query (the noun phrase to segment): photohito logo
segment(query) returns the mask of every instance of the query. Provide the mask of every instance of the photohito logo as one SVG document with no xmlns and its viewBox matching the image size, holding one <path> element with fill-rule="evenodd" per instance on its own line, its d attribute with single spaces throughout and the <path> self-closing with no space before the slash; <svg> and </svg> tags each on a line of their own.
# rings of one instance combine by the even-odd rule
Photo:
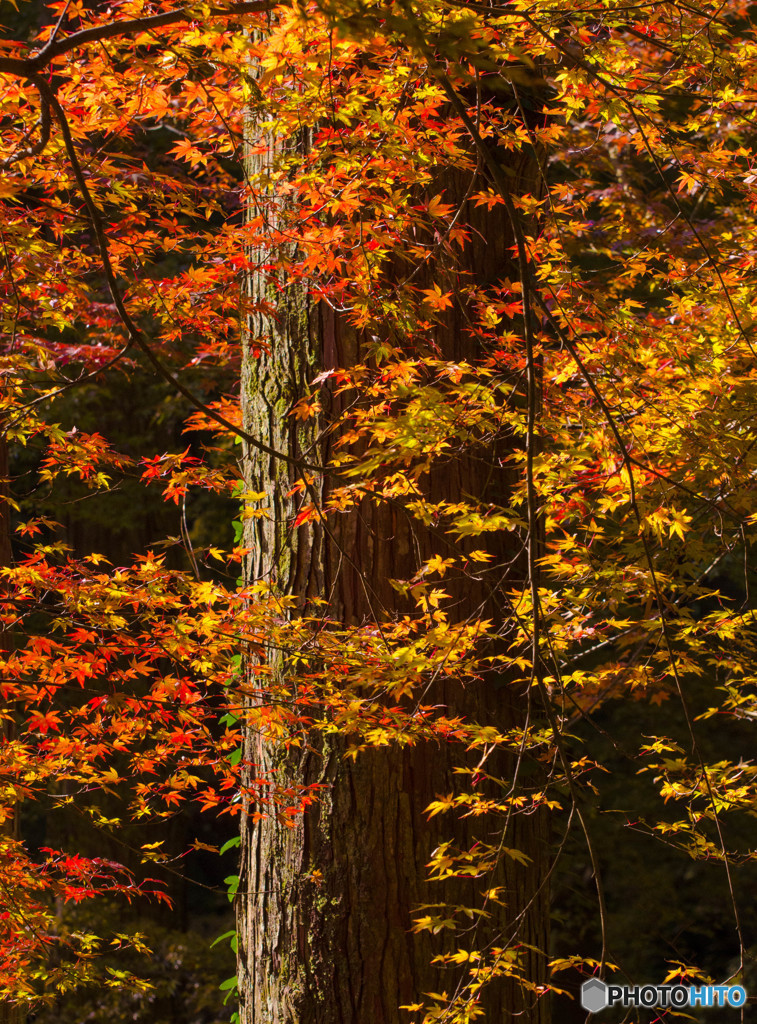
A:
<svg viewBox="0 0 757 1024">
<path fill-rule="evenodd" d="M 581 1006 L 591 1014 L 612 1006 L 657 1008 L 676 1007 L 740 1007 L 746 1002 L 747 994 L 741 985 L 711 985 L 693 986 L 671 985 L 647 986 L 624 986 L 606 983 L 598 979 L 590 979 L 581 985 Z"/>
</svg>

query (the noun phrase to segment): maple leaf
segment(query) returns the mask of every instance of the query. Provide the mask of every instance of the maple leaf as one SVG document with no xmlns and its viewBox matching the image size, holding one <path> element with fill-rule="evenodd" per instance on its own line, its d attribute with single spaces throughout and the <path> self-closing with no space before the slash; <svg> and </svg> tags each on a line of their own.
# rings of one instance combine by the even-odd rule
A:
<svg viewBox="0 0 757 1024">
<path fill-rule="evenodd" d="M 443 293 L 439 285 L 435 283 L 431 289 L 424 289 L 420 291 L 425 297 L 425 303 L 432 308 L 442 310 L 449 307 L 453 304 L 453 293 L 449 292 Z"/>
</svg>

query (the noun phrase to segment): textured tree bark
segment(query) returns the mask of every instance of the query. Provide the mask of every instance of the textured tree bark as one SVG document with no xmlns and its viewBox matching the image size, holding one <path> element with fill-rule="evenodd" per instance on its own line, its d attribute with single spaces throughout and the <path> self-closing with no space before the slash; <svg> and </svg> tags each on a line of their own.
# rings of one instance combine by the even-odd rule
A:
<svg viewBox="0 0 757 1024">
<path fill-rule="evenodd" d="M 248 728 L 244 759 L 295 784 L 325 783 L 324 796 L 293 829 L 272 815 L 254 823 L 249 804 L 244 805 L 238 911 L 240 1024 L 397 1024 L 404 1016 L 399 1006 L 419 1001 L 426 992 L 454 992 L 459 976 L 431 965 L 432 957 L 447 947 L 445 937 L 411 932 L 413 912 L 420 904 L 481 905 L 476 879 L 429 884 L 426 866 L 433 850 L 447 838 L 465 849 L 480 839 L 496 843 L 501 822 L 468 818 L 455 823 L 445 814 L 428 821 L 423 810 L 438 796 L 461 788 L 452 768 L 461 761 L 462 749 L 436 744 L 370 750 L 349 761 L 340 742 L 313 734 L 306 745 L 287 754 Z M 328 537 L 317 524 L 290 529 L 295 507 L 288 494 L 300 470 L 248 448 L 244 460 L 247 487 L 268 493 L 270 518 L 250 521 L 246 543 L 251 549 L 248 580 L 270 580 L 282 595 L 294 595 L 302 609 L 313 595 L 328 599 L 328 615 L 344 623 L 362 623 L 380 608 L 391 613 L 399 601 L 388 579 L 408 576 L 433 550 L 430 537 L 412 528 L 401 512 L 366 501 L 358 513 L 341 516 Z M 313 430 L 287 414 L 319 370 L 363 360 L 362 339 L 326 307 L 314 305 L 300 285 L 276 290 L 262 274 L 249 281 L 251 302 L 276 299 L 276 317 L 252 313 L 245 332 L 242 395 L 245 430 L 278 451 L 323 464 L 330 457 L 326 445 L 316 445 Z M 547 943 L 546 819 L 539 814 L 513 816 L 505 845 L 519 849 L 532 859 L 528 869 L 502 858 L 488 884 L 505 887 L 507 904 L 498 923 L 504 941 L 518 928 L 518 941 L 544 951 Z M 501 679 L 489 678 L 462 689 L 440 686 L 432 698 L 457 714 L 504 729 L 524 720 L 526 702 Z M 494 449 L 483 459 L 480 451 L 429 476 L 431 501 L 473 495 L 502 505 L 512 482 L 498 466 Z M 510 262 L 511 230 L 502 216 L 465 209 L 478 237 L 465 258 L 467 267 L 481 282 L 504 277 Z M 488 1021 L 517 1019 L 525 1024 L 547 1024 L 547 1000 L 524 995 L 514 983 L 502 980 L 485 989 L 480 1000 Z M 476 358 L 458 307 L 434 338 L 445 359 Z M 490 594 L 472 584 L 459 594 L 458 615 L 503 615 Z M 535 191 L 536 164 L 525 158 L 514 170 L 513 188 Z M 524 948 L 527 978 L 536 983 L 545 981 L 545 957 Z M 513 771 L 510 758 L 502 755 L 488 769 L 505 777 Z M 502 543 L 502 563 L 517 557 L 510 534 Z M 322 498 L 334 481 L 321 477 L 313 485 Z M 269 659 L 273 673 L 286 671 L 273 651 Z M 462 183 L 442 183 L 463 197 Z M 273 147 L 254 161 L 274 159 Z M 327 416 L 340 413 L 337 399 Z"/>
</svg>

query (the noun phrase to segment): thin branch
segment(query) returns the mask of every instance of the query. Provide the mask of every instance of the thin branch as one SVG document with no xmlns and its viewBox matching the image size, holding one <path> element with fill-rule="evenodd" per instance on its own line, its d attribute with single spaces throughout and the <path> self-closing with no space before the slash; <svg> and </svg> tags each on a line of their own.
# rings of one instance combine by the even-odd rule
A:
<svg viewBox="0 0 757 1024">
<path fill-rule="evenodd" d="M 51 123 L 50 112 L 50 105 L 40 92 L 40 114 L 37 123 L 40 128 L 40 137 L 36 143 L 24 149 L 17 150 L 0 163 L 0 170 L 5 170 L 21 160 L 36 156 L 45 149 L 49 140 Z M 24 137 L 22 143 L 28 141 L 35 129 L 31 128 Z"/>
<path fill-rule="evenodd" d="M 107 285 L 122 324 L 131 342 L 144 353 L 158 374 L 171 384 L 174 389 L 210 419 L 245 441 L 252 447 L 270 456 L 284 461 L 302 470 L 325 472 L 326 467 L 305 462 L 271 447 L 229 421 L 197 398 L 157 357 L 126 308 L 109 254 L 109 244 L 100 213 L 86 182 L 64 111 L 48 83 L 39 78 L 34 78 L 34 83 L 50 104 L 61 131 L 65 147 L 79 191 L 86 207 L 95 236 Z"/>
<path fill-rule="evenodd" d="M 11 58 L 0 58 L 0 73 L 12 74 L 30 79 L 41 71 L 55 58 L 93 42 L 143 33 L 159 27 L 197 20 L 200 16 L 206 17 L 207 13 L 192 7 L 184 7 L 148 17 L 112 22 L 88 28 L 56 40 L 54 34 L 44 47 L 32 56 L 25 59 Z M 287 6 L 279 0 L 248 0 L 248 2 L 232 3 L 224 7 L 210 7 L 209 14 L 216 17 L 230 17 L 269 12 L 277 6 Z"/>
</svg>

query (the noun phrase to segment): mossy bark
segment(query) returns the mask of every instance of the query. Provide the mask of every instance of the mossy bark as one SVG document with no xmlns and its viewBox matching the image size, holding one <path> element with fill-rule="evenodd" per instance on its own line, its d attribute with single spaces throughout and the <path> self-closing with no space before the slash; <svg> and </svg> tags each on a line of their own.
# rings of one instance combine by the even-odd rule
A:
<svg viewBox="0 0 757 1024">
<path fill-rule="evenodd" d="M 468 818 L 454 822 L 446 814 L 428 820 L 423 810 L 438 796 L 461 788 L 453 769 L 465 758 L 459 747 L 432 743 L 370 750 L 347 760 L 341 741 L 312 734 L 307 744 L 287 752 L 248 730 L 244 759 L 294 785 L 325 784 L 322 797 L 293 828 L 273 814 L 255 822 L 249 803 L 243 811 L 239 909 L 240 1024 L 395 1024 L 408 1017 L 399 1006 L 421 1001 L 426 992 L 454 992 L 459 975 L 430 963 L 450 943 L 449 936 L 412 933 L 413 912 L 422 904 L 481 905 L 480 880 L 459 879 L 429 884 L 426 866 L 434 849 L 445 839 L 467 848 L 478 840 L 497 843 L 501 821 Z M 267 492 L 270 517 L 248 523 L 249 581 L 269 580 L 282 595 L 293 595 L 302 609 L 313 595 L 327 600 L 329 617 L 345 623 L 363 623 L 380 608 L 390 614 L 399 600 L 388 579 L 407 576 L 433 551 L 431 539 L 398 510 L 366 501 L 356 513 L 340 516 L 329 536 L 315 523 L 292 530 L 296 499 L 287 497 L 301 470 L 249 448 L 245 458 L 246 483 L 251 490 Z M 302 286 L 272 281 L 261 273 L 249 279 L 251 305 L 275 301 L 276 316 L 251 312 L 245 329 L 242 392 L 245 430 L 278 451 L 323 464 L 330 456 L 326 444 L 316 442 L 315 429 L 287 414 L 318 371 L 364 360 L 363 339 L 325 306 L 314 305 Z M 547 945 L 546 818 L 539 813 L 513 816 L 505 844 L 532 858 L 527 868 L 502 857 L 487 884 L 504 886 L 506 907 L 490 906 L 502 945 L 517 932 L 530 981 L 543 983 Z M 501 678 L 487 678 L 463 688 L 440 685 L 432 697 L 454 713 L 503 729 L 524 721 L 525 701 Z M 428 478 L 430 500 L 476 495 L 483 500 L 504 504 L 513 481 L 500 469 L 497 449 L 484 458 L 480 449 Z M 505 276 L 510 262 L 511 231 L 502 216 L 466 209 L 475 229 L 465 268 L 483 282 Z M 547 1024 L 548 1004 L 504 979 L 485 988 L 480 1001 L 489 1021 L 518 1020 L 526 1024 Z M 457 306 L 434 338 L 445 359 L 477 358 L 465 326 L 465 310 Z M 486 589 L 471 583 L 458 596 L 458 616 L 503 613 Z M 513 173 L 514 187 L 527 188 L 536 163 L 526 159 Z M 502 541 L 501 559 L 519 564 L 518 541 L 508 534 Z M 503 753 L 487 770 L 511 777 L 513 761 Z M 332 480 L 321 477 L 312 483 L 319 498 L 327 493 Z M 274 652 L 269 660 L 273 673 L 286 671 Z M 275 153 L 256 154 L 254 172 Z M 338 398 L 325 417 L 339 415 Z"/>
</svg>

